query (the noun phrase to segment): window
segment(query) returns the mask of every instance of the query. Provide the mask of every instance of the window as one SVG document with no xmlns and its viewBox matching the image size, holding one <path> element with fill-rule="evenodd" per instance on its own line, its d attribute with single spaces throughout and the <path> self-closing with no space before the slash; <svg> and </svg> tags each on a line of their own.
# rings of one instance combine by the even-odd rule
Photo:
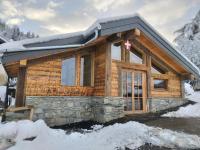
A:
<svg viewBox="0 0 200 150">
<path fill-rule="evenodd" d="M 120 60 L 121 62 L 121 47 L 119 43 L 117 44 L 112 44 L 111 47 L 111 55 L 112 59 L 116 60 Z"/>
<path fill-rule="evenodd" d="M 129 51 L 130 56 L 129 57 L 129 61 L 132 63 L 143 64 L 143 58 L 142 53 L 139 52 L 135 50 L 131 51 Z"/>
<path fill-rule="evenodd" d="M 151 72 L 157 74 L 165 74 L 166 72 L 166 71 L 157 65 L 153 63 L 152 62 Z"/>
<path fill-rule="evenodd" d="M 159 79 L 154 79 L 154 89 L 167 89 L 167 80 Z"/>
<path fill-rule="evenodd" d="M 64 85 L 72 86 L 75 85 L 75 59 L 74 57 L 72 58 L 66 59 L 62 61 L 62 65 L 61 78 L 61 84 Z"/>
<path fill-rule="evenodd" d="M 85 55 L 81 57 L 81 70 L 80 85 L 83 86 L 91 86 L 91 55 Z"/>
</svg>

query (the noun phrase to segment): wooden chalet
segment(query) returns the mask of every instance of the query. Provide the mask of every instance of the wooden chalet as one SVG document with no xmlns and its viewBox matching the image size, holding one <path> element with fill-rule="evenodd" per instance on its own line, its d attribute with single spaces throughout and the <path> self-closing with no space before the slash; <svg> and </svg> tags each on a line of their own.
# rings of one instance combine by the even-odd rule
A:
<svg viewBox="0 0 200 150">
<path fill-rule="evenodd" d="M 16 107 L 20 107 L 26 105 L 33 105 L 35 110 L 34 115 L 34 119 L 43 119 L 50 125 L 59 125 L 86 120 L 92 120 L 104 122 L 121 117 L 127 114 L 138 113 L 144 113 L 152 111 L 157 111 L 180 105 L 185 103 L 183 81 L 195 77 L 199 77 L 199 69 L 178 51 L 173 48 L 170 44 L 143 19 L 137 15 L 133 16 L 127 16 L 98 20 L 89 28 L 86 31 L 49 37 L 32 39 L 15 42 L 9 42 L 1 45 L 0 49 L 3 54 L 2 62 L 9 77 L 17 77 L 16 103 Z"/>
</svg>

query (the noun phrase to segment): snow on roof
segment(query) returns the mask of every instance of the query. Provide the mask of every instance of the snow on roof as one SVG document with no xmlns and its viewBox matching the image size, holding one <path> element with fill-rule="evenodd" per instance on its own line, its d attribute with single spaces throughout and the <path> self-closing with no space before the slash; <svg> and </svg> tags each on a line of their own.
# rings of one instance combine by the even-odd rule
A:
<svg viewBox="0 0 200 150">
<path fill-rule="evenodd" d="M 104 18 L 99 19 L 94 22 L 87 30 L 83 31 L 76 32 L 72 33 L 60 34 L 51 36 L 35 38 L 31 39 L 27 39 L 19 41 L 14 41 L 2 44 L 1 46 L 0 44 L 0 53 L 7 52 L 17 51 L 30 50 L 23 45 L 38 43 L 47 42 L 52 40 L 56 40 L 70 38 L 78 36 L 86 36 L 92 32 L 95 28 L 97 29 L 101 29 L 101 23 L 104 23 L 117 20 L 128 18 L 132 17 L 139 16 L 138 14 L 133 14 L 131 15 L 127 15 L 118 17 Z M 39 49 L 38 47 L 37 49 Z"/>
<path fill-rule="evenodd" d="M 135 17 L 139 17 L 147 26 L 149 26 L 152 31 L 156 34 L 168 45 L 171 50 L 169 50 L 183 65 L 188 67 L 188 64 L 190 69 L 192 65 L 192 69 L 194 73 L 195 71 L 200 77 L 200 72 L 199 68 L 195 65 L 185 56 L 179 51 L 174 48 L 170 43 L 169 45 L 170 42 L 159 33 L 147 22 L 138 14 L 133 14 L 131 15 L 126 15 L 117 17 L 103 18 L 96 20 L 87 30 L 83 31 L 76 32 L 72 33 L 62 34 L 52 36 L 44 37 L 29 39 L 22 40 L 20 41 L 8 42 L 0 45 L 0 53 L 9 52 L 23 51 L 32 50 L 53 49 L 54 49 L 58 48 L 55 44 L 55 46 L 35 47 L 25 47 L 25 45 L 32 44 L 47 42 L 54 40 L 66 39 L 76 37 L 83 37 L 83 38 L 89 35 L 94 32 L 95 29 L 101 30 L 101 24 L 114 21 L 131 18 Z M 64 48 L 67 46 L 78 47 L 82 45 L 80 44 L 77 44 L 73 45 L 63 45 L 59 46 L 59 48 L 60 48 Z"/>
</svg>

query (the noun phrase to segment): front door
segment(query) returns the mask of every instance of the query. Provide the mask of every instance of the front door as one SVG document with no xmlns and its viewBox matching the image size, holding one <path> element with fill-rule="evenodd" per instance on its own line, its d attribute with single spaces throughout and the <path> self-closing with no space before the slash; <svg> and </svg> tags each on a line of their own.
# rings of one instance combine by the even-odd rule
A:
<svg viewBox="0 0 200 150">
<path fill-rule="evenodd" d="M 145 112 L 146 110 L 146 76 L 145 72 L 141 71 L 135 71 L 123 70 L 122 73 L 122 93 L 125 100 L 124 109 L 127 112 Z"/>
</svg>

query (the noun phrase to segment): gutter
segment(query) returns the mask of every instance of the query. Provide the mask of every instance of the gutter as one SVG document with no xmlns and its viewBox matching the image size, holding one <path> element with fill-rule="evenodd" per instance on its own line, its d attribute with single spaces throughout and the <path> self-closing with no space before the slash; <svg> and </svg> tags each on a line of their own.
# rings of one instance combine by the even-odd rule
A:
<svg viewBox="0 0 200 150">
<path fill-rule="evenodd" d="M 97 39 L 99 34 L 99 32 L 98 32 L 100 28 L 96 29 L 94 31 L 95 34 L 93 38 L 83 44 L 74 44 L 68 45 L 54 46 L 37 47 L 29 48 L 25 48 L 22 50 L 20 51 L 22 52 L 26 50 L 31 51 L 36 50 L 40 51 L 38 50 L 50 50 L 55 49 L 70 48 L 75 48 L 84 46 L 93 41 Z M 6 50 L 2 53 L 7 52 L 8 52 L 7 49 L 4 49 Z M 12 51 L 11 49 L 9 52 L 15 52 L 14 50 Z M 19 50 L 18 52 L 20 52 Z"/>
</svg>

